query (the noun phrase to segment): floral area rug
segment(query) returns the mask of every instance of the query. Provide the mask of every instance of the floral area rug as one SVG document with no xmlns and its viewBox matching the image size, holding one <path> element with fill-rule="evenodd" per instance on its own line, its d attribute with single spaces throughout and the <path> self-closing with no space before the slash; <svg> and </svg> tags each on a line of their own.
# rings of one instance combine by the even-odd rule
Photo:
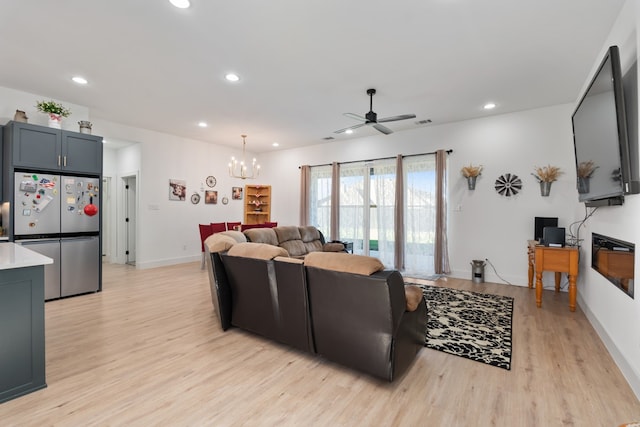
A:
<svg viewBox="0 0 640 427">
<path fill-rule="evenodd" d="M 426 347 L 505 369 L 510 370 L 511 362 L 513 298 L 490 294 L 486 294 L 443 287 L 424 285 L 417 285 L 422 288 L 427 304 L 427 315 L 428 319 L 425 343 Z"/>
</svg>

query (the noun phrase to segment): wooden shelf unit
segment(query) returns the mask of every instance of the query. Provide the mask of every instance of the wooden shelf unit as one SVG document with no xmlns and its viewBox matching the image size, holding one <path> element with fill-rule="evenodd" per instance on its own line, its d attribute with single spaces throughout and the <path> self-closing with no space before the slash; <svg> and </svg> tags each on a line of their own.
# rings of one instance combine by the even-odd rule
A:
<svg viewBox="0 0 640 427">
<path fill-rule="evenodd" d="M 245 192 L 244 217 L 244 224 L 260 224 L 271 221 L 270 217 L 271 209 L 271 186 L 267 185 L 245 185 Z"/>
</svg>

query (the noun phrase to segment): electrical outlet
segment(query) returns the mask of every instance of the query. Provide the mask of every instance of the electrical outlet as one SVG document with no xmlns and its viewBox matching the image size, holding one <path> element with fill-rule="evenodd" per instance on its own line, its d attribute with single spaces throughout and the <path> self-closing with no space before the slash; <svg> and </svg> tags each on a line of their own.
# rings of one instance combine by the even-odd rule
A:
<svg viewBox="0 0 640 427">
<path fill-rule="evenodd" d="M 184 244 L 183 243 L 182 248 L 185 252 L 187 250 L 187 246 L 188 245 Z"/>
</svg>

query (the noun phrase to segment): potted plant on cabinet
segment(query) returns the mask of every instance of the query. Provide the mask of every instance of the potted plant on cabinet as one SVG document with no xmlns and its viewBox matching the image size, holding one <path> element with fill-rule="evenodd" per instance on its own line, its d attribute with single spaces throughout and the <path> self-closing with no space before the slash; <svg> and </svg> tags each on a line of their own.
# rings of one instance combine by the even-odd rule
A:
<svg viewBox="0 0 640 427">
<path fill-rule="evenodd" d="M 61 129 L 62 117 L 68 117 L 71 113 L 70 109 L 66 108 L 61 104 L 52 100 L 50 101 L 38 101 L 36 105 L 37 110 L 44 113 L 48 114 L 49 118 L 49 122 L 48 123 L 49 127 Z"/>
</svg>

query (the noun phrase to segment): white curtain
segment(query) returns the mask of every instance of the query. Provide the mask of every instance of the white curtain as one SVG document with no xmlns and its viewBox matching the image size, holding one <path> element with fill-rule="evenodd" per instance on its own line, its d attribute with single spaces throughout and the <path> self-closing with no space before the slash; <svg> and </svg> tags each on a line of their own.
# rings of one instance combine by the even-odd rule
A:
<svg viewBox="0 0 640 427">
<path fill-rule="evenodd" d="M 412 276 L 430 276 L 434 274 L 434 255 L 436 216 L 436 168 L 435 155 L 429 154 L 425 155 L 405 157 L 403 163 L 405 191 L 405 213 L 404 217 L 405 227 L 405 268 L 403 273 Z"/>
<path fill-rule="evenodd" d="M 370 246 L 370 255 L 378 257 L 387 268 L 394 268 L 395 264 L 395 218 L 394 211 L 395 207 L 396 177 L 396 170 L 395 159 L 390 159 L 386 160 L 377 160 L 373 162 L 370 171 L 370 190 L 371 202 L 369 227 L 370 231 L 370 240 L 372 248 Z"/>
<path fill-rule="evenodd" d="M 353 251 L 357 254 L 365 254 L 368 250 L 368 230 L 365 231 L 364 225 L 367 220 L 368 215 L 368 196 L 365 197 L 365 178 L 367 168 L 364 162 L 359 162 L 355 163 L 340 164 L 340 182 L 339 231 L 340 240 L 349 241 L 353 242 Z M 365 212 L 365 202 L 367 207 Z"/>
<path fill-rule="evenodd" d="M 380 259 L 386 268 L 400 268 L 404 274 L 416 277 L 427 277 L 435 274 L 435 257 L 437 205 L 436 172 L 436 157 L 433 153 L 394 159 L 383 159 L 365 162 L 342 163 L 334 172 L 340 177 L 332 184 L 332 166 L 311 167 L 310 210 L 311 224 L 316 225 L 326 236 L 332 226 L 331 221 L 332 192 L 338 220 L 334 227 L 338 226 L 337 235 L 340 240 L 353 242 L 354 253 L 374 256 Z M 396 250 L 397 243 L 402 245 L 401 251 Z M 396 204 L 402 204 L 400 213 Z M 446 199 L 446 187 L 443 187 L 444 196 Z M 396 179 L 398 173 L 403 175 Z"/>
<path fill-rule="evenodd" d="M 332 178 L 331 180 L 332 169 L 331 164 L 327 166 L 319 166 L 311 167 L 309 191 L 309 224 L 316 226 L 322 232 L 327 239 L 330 236 L 331 222 L 331 188 Z"/>
</svg>

